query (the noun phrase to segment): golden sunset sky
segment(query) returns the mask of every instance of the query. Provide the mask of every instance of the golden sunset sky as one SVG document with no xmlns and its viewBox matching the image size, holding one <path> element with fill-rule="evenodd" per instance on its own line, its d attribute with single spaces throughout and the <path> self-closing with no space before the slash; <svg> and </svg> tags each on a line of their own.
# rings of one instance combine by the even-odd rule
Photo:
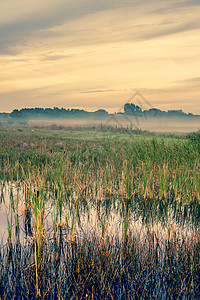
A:
<svg viewBox="0 0 200 300">
<path fill-rule="evenodd" d="M 15 108 L 32 107 L 71 107 L 92 110 L 103 107 L 109 111 L 118 111 L 137 88 L 153 106 L 164 110 L 173 109 L 182 109 L 186 112 L 200 113 L 200 0 L 169 0 L 165 1 L 141 0 L 20 0 L 2 0 L 0 6 L 0 111 L 11 111 Z"/>
</svg>

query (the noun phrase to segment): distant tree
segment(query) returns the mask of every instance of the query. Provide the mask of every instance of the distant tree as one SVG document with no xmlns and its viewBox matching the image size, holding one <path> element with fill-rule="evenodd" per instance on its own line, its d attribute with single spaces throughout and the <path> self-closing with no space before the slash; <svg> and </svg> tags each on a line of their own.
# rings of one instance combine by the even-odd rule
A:
<svg viewBox="0 0 200 300">
<path fill-rule="evenodd" d="M 148 117 L 149 116 L 153 117 L 160 116 L 162 115 L 162 111 L 160 109 L 154 108 L 152 108 L 147 111 L 145 111 L 145 113 Z"/>
<path fill-rule="evenodd" d="M 182 110 L 168 110 L 168 116 L 173 117 L 182 117 L 186 116 L 186 112 L 185 114 Z"/>
<path fill-rule="evenodd" d="M 127 114 L 135 114 L 133 115 L 137 114 L 141 114 L 142 113 L 142 109 L 137 105 L 136 105 L 133 103 L 126 103 L 124 106 L 124 113 Z"/>
<path fill-rule="evenodd" d="M 109 113 L 105 110 L 103 109 L 99 109 L 93 113 L 96 113 L 94 114 L 102 115 L 106 115 Z"/>
<path fill-rule="evenodd" d="M 23 117 L 23 113 L 20 109 L 20 112 L 18 109 L 14 109 L 11 113 L 10 116 L 13 118 L 19 118 Z"/>
</svg>

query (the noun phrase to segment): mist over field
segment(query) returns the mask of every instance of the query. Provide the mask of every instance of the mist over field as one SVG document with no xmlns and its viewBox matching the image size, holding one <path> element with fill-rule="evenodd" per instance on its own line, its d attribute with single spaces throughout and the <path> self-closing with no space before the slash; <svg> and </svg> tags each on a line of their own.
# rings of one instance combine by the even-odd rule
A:
<svg viewBox="0 0 200 300">
<path fill-rule="evenodd" d="M 197 131 L 200 129 L 200 121 L 196 120 L 178 120 L 174 118 L 167 118 L 161 119 L 163 118 L 153 119 L 155 118 L 141 119 L 140 120 L 133 118 L 126 119 L 123 117 L 118 117 L 114 118 L 108 118 L 104 120 L 99 120 L 77 119 L 68 119 L 70 120 L 62 119 L 53 119 L 29 120 L 27 124 L 34 127 L 48 127 L 51 129 L 66 129 L 70 127 L 77 128 L 81 127 L 86 128 L 94 127 L 99 130 L 105 128 L 115 129 L 123 128 L 129 131 L 132 130 L 139 130 L 152 132 L 171 133 L 187 133 Z"/>
<path fill-rule="evenodd" d="M 0 125 L 9 125 L 16 126 L 20 125 L 24 126 L 43 127 L 48 127 L 52 129 L 80 128 L 81 127 L 85 128 L 94 127 L 103 130 L 110 128 L 112 130 L 123 129 L 129 131 L 139 130 L 143 131 L 169 133 L 184 133 L 198 131 L 200 127 L 200 115 L 196 115 L 191 113 L 186 113 L 181 110 L 170 110 L 166 111 L 155 108 L 145 109 L 133 103 L 126 103 L 121 111 L 113 113 L 109 113 L 104 109 L 99 109 L 95 111 L 89 111 L 82 109 L 75 109 L 73 108 L 69 109 L 55 107 L 53 108 L 24 108 L 20 110 L 15 109 L 10 113 L 0 113 Z"/>
</svg>

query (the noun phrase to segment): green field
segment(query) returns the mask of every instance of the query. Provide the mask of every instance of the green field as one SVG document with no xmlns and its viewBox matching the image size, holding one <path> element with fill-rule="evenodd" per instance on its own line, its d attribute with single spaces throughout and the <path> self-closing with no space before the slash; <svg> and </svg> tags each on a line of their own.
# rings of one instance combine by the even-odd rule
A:
<svg viewBox="0 0 200 300">
<path fill-rule="evenodd" d="M 2 232 L 2 239 L 0 251 L 0 299 L 200 299 L 200 233 L 199 229 L 200 211 L 200 133 L 190 134 L 183 136 L 143 134 L 134 132 L 86 130 L 54 130 L 2 127 L 0 133 L 0 180 L 1 194 L 0 211 L 6 218 L 6 233 Z"/>
</svg>

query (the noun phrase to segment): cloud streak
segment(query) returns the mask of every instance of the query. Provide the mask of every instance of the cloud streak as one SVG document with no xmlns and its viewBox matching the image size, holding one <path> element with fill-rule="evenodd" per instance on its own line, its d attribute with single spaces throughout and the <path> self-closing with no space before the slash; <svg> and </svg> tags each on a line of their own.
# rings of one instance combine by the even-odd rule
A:
<svg viewBox="0 0 200 300">
<path fill-rule="evenodd" d="M 33 13 L 29 12 L 28 14 L 24 13 L 18 18 L 6 21 L 6 17 L 4 17 L 5 21 L 0 25 L 0 53 L 6 54 L 7 53 L 11 54 L 19 50 L 20 45 L 26 43 L 28 39 L 37 37 L 48 38 L 54 37 L 54 33 L 49 30 L 51 29 L 66 24 L 66 26 L 71 22 L 76 21 L 88 16 L 94 16 L 99 13 L 102 13 L 102 18 L 106 11 L 111 18 L 114 23 L 110 24 L 110 29 L 116 33 L 116 30 L 120 31 L 117 25 L 117 18 L 119 14 L 116 14 L 116 20 L 112 16 L 120 10 L 122 15 L 126 15 L 129 10 L 132 12 L 132 21 L 135 17 L 138 19 L 142 19 L 146 16 L 154 16 L 159 12 L 161 17 L 172 13 L 174 9 L 179 11 L 191 9 L 194 7 L 200 7 L 197 1 L 175 1 L 167 0 L 164 4 L 159 1 L 149 0 L 151 1 L 131 1 L 127 0 L 105 1 L 83 0 L 68 1 L 58 0 L 56 5 L 50 2 L 50 5 L 46 4 L 46 8 L 41 10 L 39 1 L 37 10 L 35 9 Z M 199 28 L 200 24 L 197 18 L 195 21 L 187 22 L 187 20 L 181 24 L 177 24 L 177 18 L 169 28 L 159 29 L 162 24 L 149 27 L 155 31 L 151 33 L 147 29 L 147 33 L 143 32 L 140 33 L 141 27 L 146 30 L 145 24 L 136 25 L 131 28 L 129 28 L 129 40 L 133 35 L 133 38 L 148 39 L 184 31 L 193 30 Z M 117 41 L 119 40 L 119 34 L 113 35 L 113 39 Z M 93 26 L 94 32 L 101 28 L 97 28 L 94 21 Z M 124 24 L 121 24 L 123 30 L 126 24 L 126 17 L 124 17 Z M 125 31 L 125 38 L 128 34 Z M 86 39 L 87 41 L 87 33 L 85 33 Z M 155 10 L 156 7 L 160 7 L 159 9 Z M 80 28 L 80 34 L 83 33 Z M 71 33 L 73 34 L 73 29 Z"/>
<path fill-rule="evenodd" d="M 28 16 L 25 14 L 20 15 L 20 18 L 12 20 L 6 21 L 6 16 L 4 23 L 0 27 L 0 40 L 1 44 L 0 51 L 6 53 L 7 51 L 12 52 L 11 46 L 15 45 L 23 41 L 27 38 L 31 36 L 48 36 L 47 29 L 57 26 L 61 25 L 72 20 L 75 20 L 89 14 L 93 14 L 99 11 L 112 9 L 121 6 L 125 6 L 131 3 L 128 1 L 110 1 L 108 2 L 104 0 L 103 1 L 81 0 L 68 1 L 58 0 L 55 5 L 50 5 L 50 8 L 47 2 L 46 9 L 40 10 L 40 4 L 38 4 L 38 10 L 32 14 L 28 14 Z"/>
<path fill-rule="evenodd" d="M 198 98 L 198 87 L 200 75 L 200 22 L 199 18 L 200 10 L 200 3 L 196 0 L 169 0 L 161 2 L 160 0 L 104 0 L 100 1 L 94 0 L 45 0 L 41 1 L 37 0 L 22 0 L 18 2 L 11 0 L 1 4 L 0 19 L 0 104 L 4 103 L 4 107 L 12 107 L 17 102 L 17 107 L 38 105 L 49 106 L 55 104 L 66 107 L 73 103 L 80 105 L 103 106 L 121 106 L 121 99 L 129 98 L 128 92 L 133 88 L 144 88 L 148 95 L 152 96 L 159 103 L 168 100 L 161 95 L 168 93 L 174 101 L 188 100 L 190 94 L 196 102 Z"/>
</svg>

